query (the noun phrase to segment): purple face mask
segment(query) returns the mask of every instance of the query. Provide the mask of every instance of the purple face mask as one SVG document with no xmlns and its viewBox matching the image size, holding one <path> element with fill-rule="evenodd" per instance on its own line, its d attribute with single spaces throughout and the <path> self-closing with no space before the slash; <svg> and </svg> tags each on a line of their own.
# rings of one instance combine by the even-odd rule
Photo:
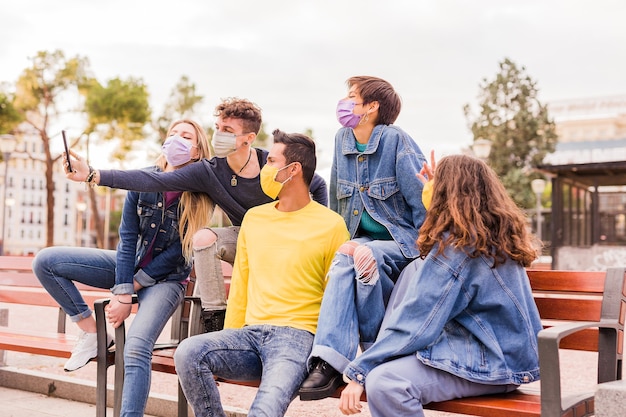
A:
<svg viewBox="0 0 626 417">
<path fill-rule="evenodd" d="M 342 126 L 350 128 L 354 128 L 359 125 L 362 115 L 357 115 L 352 112 L 356 104 L 354 100 L 347 99 L 343 99 L 338 102 L 336 112 L 337 118 L 339 122 Z"/>
<path fill-rule="evenodd" d="M 185 139 L 177 135 L 173 135 L 168 137 L 162 146 L 162 151 L 165 156 L 168 163 L 173 166 L 179 166 L 191 161 L 191 150 L 192 148 L 191 141 Z"/>
</svg>

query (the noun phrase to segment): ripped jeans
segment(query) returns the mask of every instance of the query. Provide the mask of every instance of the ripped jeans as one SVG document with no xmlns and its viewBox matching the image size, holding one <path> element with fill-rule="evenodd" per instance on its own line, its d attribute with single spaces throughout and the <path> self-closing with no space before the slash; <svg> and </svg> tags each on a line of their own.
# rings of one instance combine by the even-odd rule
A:
<svg viewBox="0 0 626 417">
<path fill-rule="evenodd" d="M 412 261 L 404 256 L 395 241 L 372 240 L 366 237 L 351 239 L 370 249 L 378 269 L 366 279 L 358 279 L 353 256 L 337 251 L 329 272 L 329 280 L 324 293 L 313 347 L 309 360 L 314 357 L 322 358 L 340 373 L 355 358 L 360 343 L 362 350 L 369 348 L 376 339 L 385 311 L 386 306 L 395 283 L 402 269 Z"/>
<path fill-rule="evenodd" d="M 226 296 L 221 261 L 225 261 L 233 265 L 236 251 L 236 245 L 240 227 L 231 226 L 220 228 L 210 228 L 211 232 L 215 234 L 216 241 L 206 246 L 196 246 L 194 243 L 194 261 L 196 277 L 196 287 L 201 299 L 201 305 L 204 310 L 226 310 Z"/>
</svg>

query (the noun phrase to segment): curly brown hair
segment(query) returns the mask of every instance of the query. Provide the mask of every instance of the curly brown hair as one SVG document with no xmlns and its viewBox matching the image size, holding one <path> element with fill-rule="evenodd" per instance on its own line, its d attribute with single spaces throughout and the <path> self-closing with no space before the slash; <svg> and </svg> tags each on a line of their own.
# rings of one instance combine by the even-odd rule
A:
<svg viewBox="0 0 626 417">
<path fill-rule="evenodd" d="M 426 256 L 437 243 L 439 243 L 437 255 L 443 254 L 445 247 L 451 245 L 466 252 L 471 257 L 486 256 L 493 259 L 493 266 L 504 263 L 508 257 L 526 267 L 537 257 L 537 243 L 527 228 L 526 215 L 513 201 L 493 170 L 484 162 L 466 155 L 454 155 L 443 157 L 436 167 L 433 183 L 432 201 L 424 222 L 420 230 L 417 242 L 422 259 Z"/>
<path fill-rule="evenodd" d="M 244 133 L 252 132 L 258 134 L 261 128 L 262 122 L 262 113 L 261 108 L 254 103 L 246 99 L 242 99 L 234 97 L 230 97 L 222 100 L 222 102 L 215 107 L 213 116 L 225 119 L 230 118 L 237 119 L 241 119 L 243 125 Z"/>
</svg>

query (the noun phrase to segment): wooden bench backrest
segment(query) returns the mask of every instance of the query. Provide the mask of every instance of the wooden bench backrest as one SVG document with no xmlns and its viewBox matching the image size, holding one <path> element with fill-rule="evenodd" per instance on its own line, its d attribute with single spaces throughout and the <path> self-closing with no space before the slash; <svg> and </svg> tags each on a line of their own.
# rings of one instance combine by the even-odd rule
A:
<svg viewBox="0 0 626 417">
<path fill-rule="evenodd" d="M 606 271 L 561 271 L 527 270 L 536 304 L 545 327 L 550 327 L 551 325 L 570 321 L 601 321 L 602 301 L 605 284 Z M 560 348 L 571 349 L 598 352 L 598 328 L 593 328 L 565 338 L 561 341 Z"/>
<path fill-rule="evenodd" d="M 44 289 L 32 270 L 33 256 L 0 256 L 0 303 L 27 305 L 46 307 L 56 307 L 58 311 L 57 333 L 64 333 L 66 326 L 66 315 L 55 300 Z M 77 288 L 80 290 L 85 302 L 93 308 L 95 301 L 103 298 L 110 297 L 110 290 L 97 288 L 78 283 L 76 283 Z M 133 312 L 136 312 L 138 306 L 133 306 Z"/>
<path fill-rule="evenodd" d="M 41 284 L 35 275 L 32 269 L 33 256 L 15 256 L 8 255 L 4 256 L 0 256 L 0 285 L 4 285 L 26 287 L 36 287 L 40 288 Z M 76 283 L 77 288 L 81 290 L 85 290 L 104 291 L 101 289 L 85 285 L 80 283 Z"/>
<path fill-rule="evenodd" d="M 32 270 L 32 265 L 33 257 L 9 256 L 0 256 L 0 285 L 24 286 L 33 287 L 41 286 L 34 274 Z"/>
</svg>

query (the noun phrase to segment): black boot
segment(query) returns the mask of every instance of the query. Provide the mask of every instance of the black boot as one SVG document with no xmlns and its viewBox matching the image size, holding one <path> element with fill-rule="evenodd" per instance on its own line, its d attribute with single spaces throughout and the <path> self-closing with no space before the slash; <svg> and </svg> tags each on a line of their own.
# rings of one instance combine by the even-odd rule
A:
<svg viewBox="0 0 626 417">
<path fill-rule="evenodd" d="M 225 310 L 203 310 L 201 315 L 203 320 L 206 333 L 211 332 L 222 330 L 224 326 Z"/>
<path fill-rule="evenodd" d="M 303 382 L 299 390 L 300 400 L 304 401 L 317 400 L 326 398 L 332 396 L 337 389 L 344 384 L 342 376 L 343 375 L 322 359 L 316 358 L 313 363 L 313 367 L 310 372 L 308 377 Z"/>
</svg>

